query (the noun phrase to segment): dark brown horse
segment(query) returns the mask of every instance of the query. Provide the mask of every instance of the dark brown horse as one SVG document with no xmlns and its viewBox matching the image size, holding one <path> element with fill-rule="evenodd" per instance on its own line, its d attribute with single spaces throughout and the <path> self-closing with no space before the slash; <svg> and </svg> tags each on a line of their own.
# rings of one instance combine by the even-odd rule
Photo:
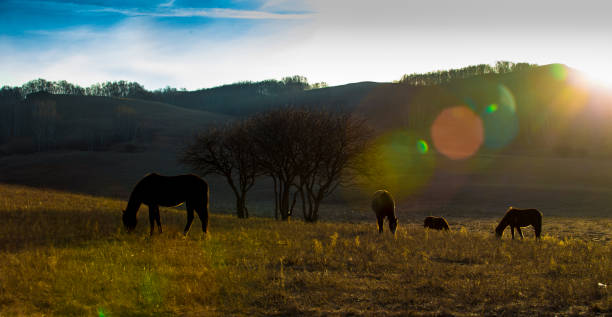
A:
<svg viewBox="0 0 612 317">
<path fill-rule="evenodd" d="M 184 230 L 185 236 L 188 232 L 194 218 L 194 210 L 197 212 L 202 224 L 202 229 L 205 234 L 207 231 L 209 211 L 209 188 L 207 183 L 199 177 L 193 174 L 173 176 L 163 176 L 155 173 L 151 173 L 142 178 L 135 186 L 130 196 L 126 210 L 123 211 L 122 219 L 124 224 L 128 231 L 132 231 L 136 227 L 137 221 L 137 213 L 141 204 L 146 204 L 149 208 L 150 232 L 152 236 L 154 232 L 154 223 L 157 222 L 160 234 L 162 230 L 160 219 L 159 206 L 169 207 L 181 205 L 182 203 L 186 203 L 187 215 L 187 223 Z"/>
<path fill-rule="evenodd" d="M 521 238 L 524 238 L 520 228 L 532 225 L 535 230 L 535 237 L 539 239 L 542 231 L 542 213 L 535 209 L 517 209 L 510 206 L 506 213 L 496 228 L 495 231 L 497 237 L 501 239 L 504 229 L 508 226 L 510 226 L 511 230 L 512 239 L 514 239 L 514 229 L 516 229 Z"/>
<path fill-rule="evenodd" d="M 446 220 L 442 217 L 439 217 L 429 216 L 425 218 L 424 223 L 424 227 L 439 230 L 449 230 L 449 226 Z"/>
<path fill-rule="evenodd" d="M 383 231 L 383 222 L 385 217 L 387 217 L 389 221 L 389 229 L 394 235 L 398 224 L 398 220 L 395 214 L 395 204 L 393 199 L 391 195 L 388 191 L 384 190 L 379 190 L 374 193 L 372 204 L 372 209 L 376 214 L 378 225 L 379 232 L 382 233 Z"/>
</svg>

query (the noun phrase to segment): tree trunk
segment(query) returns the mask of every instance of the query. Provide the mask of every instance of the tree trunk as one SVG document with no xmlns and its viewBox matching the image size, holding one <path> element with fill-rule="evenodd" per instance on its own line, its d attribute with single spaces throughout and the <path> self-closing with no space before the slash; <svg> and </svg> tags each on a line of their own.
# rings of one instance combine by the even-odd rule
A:
<svg viewBox="0 0 612 317">
<path fill-rule="evenodd" d="M 309 217 L 308 216 L 306 206 L 306 202 L 304 193 L 303 188 L 300 188 L 299 193 L 300 191 L 300 195 L 302 202 L 302 206 L 303 216 L 305 220 Z"/>
<path fill-rule="evenodd" d="M 284 221 L 288 220 L 291 215 L 290 204 L 289 199 L 290 201 L 289 195 L 290 197 L 290 186 L 289 186 L 285 184 L 283 187 L 281 184 L 280 201 L 280 210 L 281 220 L 285 220 Z"/>
<path fill-rule="evenodd" d="M 313 202 L 311 211 L 310 222 L 317 222 L 319 217 L 318 213 L 321 200 L 319 199 L 314 199 Z"/>
<path fill-rule="evenodd" d="M 248 218 L 248 212 L 246 209 L 246 195 L 242 195 L 241 197 L 237 195 L 237 198 L 236 205 L 237 203 L 236 210 L 238 218 Z"/>
<path fill-rule="evenodd" d="M 274 194 L 275 199 L 274 214 L 275 219 L 278 220 L 279 218 L 279 195 L 277 185 L 277 181 L 276 177 L 271 177 L 273 178 L 274 186 Z"/>
</svg>

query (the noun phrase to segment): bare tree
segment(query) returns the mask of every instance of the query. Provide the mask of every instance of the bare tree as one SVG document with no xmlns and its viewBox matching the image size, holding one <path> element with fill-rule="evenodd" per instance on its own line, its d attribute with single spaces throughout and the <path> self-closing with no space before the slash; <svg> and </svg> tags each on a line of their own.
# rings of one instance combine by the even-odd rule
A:
<svg viewBox="0 0 612 317">
<path fill-rule="evenodd" d="M 236 197 L 236 210 L 238 218 L 248 218 L 249 214 L 246 204 L 246 195 L 254 184 L 255 178 L 260 174 L 253 152 L 253 144 L 250 138 L 248 123 L 243 121 L 220 128 L 213 127 L 196 135 L 194 141 L 185 148 L 179 159 L 183 164 L 189 166 L 203 175 L 214 174 L 220 175 L 225 177 Z"/>
<path fill-rule="evenodd" d="M 250 131 L 255 149 L 255 155 L 258 165 L 264 173 L 272 178 L 274 182 L 275 200 L 275 216 L 280 215 L 281 220 L 288 220 L 292 212 L 291 193 L 292 187 L 298 174 L 298 163 L 296 160 L 299 154 L 298 142 L 296 142 L 296 138 L 299 134 L 300 124 L 305 117 L 305 113 L 294 109 L 280 109 L 265 112 L 257 115 L 249 119 L 250 123 Z"/>
<path fill-rule="evenodd" d="M 347 171 L 359 167 L 354 162 L 365 149 L 371 132 L 365 125 L 363 121 L 344 113 L 291 108 L 287 108 L 267 112 L 253 117 L 250 130 L 253 136 L 257 161 L 263 171 L 274 179 L 276 210 L 284 221 L 290 217 L 298 195 L 301 199 L 304 219 L 313 222 L 317 221 L 319 216 L 318 212 L 321 201 L 328 196 L 345 180 L 343 177 Z"/>
<path fill-rule="evenodd" d="M 337 187 L 348 180 L 347 174 L 363 165 L 357 164 L 359 157 L 365 150 L 371 133 L 363 121 L 345 113 L 293 108 L 285 108 L 265 112 L 239 122 L 233 123 L 222 128 L 211 128 L 197 135 L 181 154 L 180 161 L 202 174 L 217 174 L 225 177 L 236 197 L 238 217 L 245 218 L 249 216 L 246 206 L 246 194 L 252 187 L 256 177 L 263 175 L 271 177 L 274 183 L 275 217 L 286 221 L 291 216 L 298 198 L 301 198 L 302 209 L 305 221 L 316 222 L 319 217 L 319 207 L 322 200 L 332 194 Z"/>
<path fill-rule="evenodd" d="M 301 130 L 303 134 L 299 138 L 303 151 L 302 162 L 299 175 L 299 188 L 302 199 L 304 219 L 310 222 L 316 222 L 319 217 L 319 209 L 321 201 L 333 193 L 341 184 L 350 181 L 350 175 L 356 173 L 362 173 L 364 165 L 360 163 L 361 154 L 366 150 L 372 131 L 366 126 L 364 121 L 349 114 L 321 111 L 310 113 L 310 118 L 304 123 L 307 127 Z"/>
</svg>

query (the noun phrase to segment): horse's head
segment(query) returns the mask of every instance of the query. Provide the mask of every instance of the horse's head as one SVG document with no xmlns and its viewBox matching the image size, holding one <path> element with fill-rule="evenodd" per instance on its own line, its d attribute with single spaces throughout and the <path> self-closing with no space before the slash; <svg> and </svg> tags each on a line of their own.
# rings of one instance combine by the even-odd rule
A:
<svg viewBox="0 0 612 317">
<path fill-rule="evenodd" d="M 135 214 L 126 213 L 126 212 L 124 209 L 122 212 L 122 219 L 123 223 L 129 233 L 135 229 L 137 223 L 137 219 Z"/>
<path fill-rule="evenodd" d="M 393 217 L 395 218 L 389 220 L 389 225 L 390 231 L 394 234 L 395 234 L 398 224 L 398 219 L 397 217 Z"/>
<path fill-rule="evenodd" d="M 503 234 L 503 232 L 505 228 L 505 226 L 502 226 L 501 224 L 497 226 L 494 231 L 497 238 L 501 238 Z"/>
</svg>

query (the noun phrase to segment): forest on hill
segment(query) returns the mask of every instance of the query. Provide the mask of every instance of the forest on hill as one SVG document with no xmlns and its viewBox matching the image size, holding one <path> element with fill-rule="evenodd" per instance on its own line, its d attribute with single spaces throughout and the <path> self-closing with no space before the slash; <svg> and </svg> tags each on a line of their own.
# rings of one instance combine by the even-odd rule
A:
<svg viewBox="0 0 612 317">
<path fill-rule="evenodd" d="M 382 133 L 394 130 L 408 130 L 413 137 L 412 144 L 422 141 L 432 146 L 437 144 L 432 135 L 432 125 L 445 109 L 460 107 L 459 112 L 467 110 L 475 115 L 480 126 L 480 150 L 488 151 L 511 150 L 542 151 L 564 156 L 607 155 L 612 154 L 612 140 L 608 120 L 612 115 L 610 94 L 596 91 L 582 81 L 580 73 L 564 65 L 556 64 L 541 66 L 524 63 L 497 62 L 494 66 L 483 64 L 457 69 L 405 75 L 396 83 L 365 82 L 329 87 L 324 83 L 309 84 L 305 77 L 296 76 L 258 82 L 244 82 L 193 91 L 171 88 L 149 91 L 137 83 L 123 81 L 102 83 L 83 88 L 65 81 L 50 82 L 43 79 L 33 80 L 19 87 L 1 87 L 0 92 L 0 146 L 4 153 L 44 151 L 50 149 L 105 150 L 112 144 L 139 143 L 152 134 L 152 128 L 143 123 L 141 112 L 133 111 L 126 100 L 138 100 L 233 116 L 248 116 L 265 110 L 288 106 L 331 109 L 351 112 L 365 117 L 372 126 Z M 63 131 L 70 131 L 70 138 L 61 136 Z M 168 126 L 181 125 L 168 119 Z M 105 115 L 95 114 L 106 108 Z"/>
<path fill-rule="evenodd" d="M 582 187 L 606 188 L 610 178 L 600 171 L 608 169 L 603 162 L 612 155 L 612 128 L 608 123 L 612 115 L 612 99 L 609 92 L 596 91 L 583 80 L 578 72 L 562 64 L 518 66 L 502 63 L 497 66 L 482 67 L 478 65 L 464 69 L 434 72 L 425 77 L 412 74 L 395 83 L 364 82 L 316 89 L 302 85 L 301 91 L 267 96 L 269 102 L 248 104 L 259 98 L 254 94 L 241 95 L 230 91 L 242 87 L 252 92 L 258 83 L 246 83 L 200 91 L 180 93 L 197 99 L 198 93 L 207 94 L 225 108 L 196 103 L 189 107 L 129 96 L 129 85 L 117 90 L 126 95 L 108 96 L 74 95 L 58 89 L 56 83 L 46 86 L 56 88 L 23 94 L 36 85 L 30 83 L 25 87 L 3 87 L 0 91 L 0 181 L 10 183 L 118 197 L 127 195 L 136 180 L 151 171 L 169 175 L 192 171 L 177 161 L 181 149 L 193 140 L 195 132 L 249 118 L 272 109 L 285 107 L 340 111 L 362 118 L 374 130 L 371 151 L 374 165 L 383 171 L 378 180 L 354 192 L 343 191 L 343 197 L 358 197 L 382 185 L 398 193 L 398 197 L 410 197 L 430 204 L 433 196 L 464 197 L 457 201 L 453 199 L 434 208 L 445 209 L 446 204 L 465 205 L 468 197 L 479 197 L 482 186 L 503 181 L 498 191 L 492 191 L 488 200 L 477 199 L 482 209 L 521 197 L 527 205 L 539 202 L 543 195 L 557 196 L 563 184 L 578 184 Z M 230 190 L 222 179 L 210 178 L 218 206 L 229 203 L 235 207 Z M 264 181 L 253 188 L 250 198 L 266 206 L 274 195 Z M 608 204 L 607 200 L 594 200 L 593 196 L 601 193 L 588 190 L 573 196 L 587 195 L 585 200 Z M 584 180 L 582 175 L 598 168 L 597 179 Z M 226 114 L 228 108 L 245 110 L 239 116 Z M 573 213 L 570 200 L 558 212 Z M 593 205 L 582 212 L 596 212 L 603 205 Z M 406 82 L 407 78 L 419 78 L 419 83 Z M 453 196 L 456 188 L 462 188 L 462 195 Z M 541 188 L 537 195 L 532 192 L 533 187 Z M 110 84 L 100 91 L 111 92 Z M 556 175 L 558 170 L 566 170 L 563 176 Z M 336 202 L 339 198 L 334 196 L 328 199 Z"/>
<path fill-rule="evenodd" d="M 271 79 L 258 82 L 246 81 L 210 88 L 190 91 L 170 87 L 149 91 L 137 82 L 121 81 L 111 81 L 99 83 L 84 88 L 64 80 L 50 81 L 40 78 L 28 82 L 19 87 L 4 86 L 0 90 L 0 103 L 9 103 L 23 99 L 29 94 L 43 92 L 60 95 L 114 97 L 119 98 L 130 98 L 155 101 L 196 109 L 233 115 L 249 115 L 272 107 L 288 105 L 301 106 L 331 106 L 349 109 L 354 108 L 369 89 L 379 84 L 367 82 L 330 87 L 324 82 L 310 84 L 306 77 L 296 75 L 278 80 Z M 435 71 L 423 74 L 404 75 L 397 83 L 410 86 L 428 86 L 440 84 L 455 80 L 489 74 L 505 74 L 534 67 L 537 65 L 499 61 L 494 66 L 483 64 L 456 69 Z"/>
</svg>

